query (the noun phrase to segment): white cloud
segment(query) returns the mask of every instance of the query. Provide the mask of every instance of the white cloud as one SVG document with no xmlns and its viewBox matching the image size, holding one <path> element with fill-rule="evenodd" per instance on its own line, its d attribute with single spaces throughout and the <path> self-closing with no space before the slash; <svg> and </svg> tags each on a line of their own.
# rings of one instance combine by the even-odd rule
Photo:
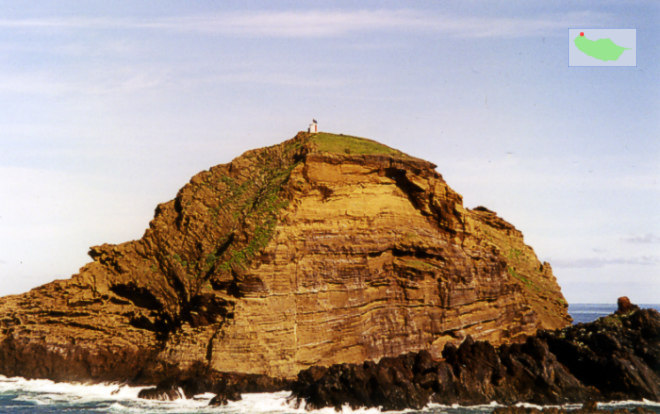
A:
<svg viewBox="0 0 660 414">
<path fill-rule="evenodd" d="M 536 17 L 495 16 L 473 17 L 443 14 L 418 10 L 384 10 L 356 10 L 352 11 L 330 10 L 260 12 L 235 12 L 206 15 L 171 17 L 159 17 L 148 19 L 84 17 L 24 19 L 0 19 L 0 27 L 18 29 L 140 29 L 203 33 L 207 34 L 250 37 L 282 37 L 286 38 L 305 37 L 337 37 L 352 33 L 397 30 L 442 33 L 452 37 L 475 38 L 505 37 L 512 38 L 540 35 L 548 36 L 565 35 L 566 27 L 585 25 L 601 25 L 611 20 L 611 16 L 603 13 L 577 12 L 544 15 Z"/>
<path fill-rule="evenodd" d="M 660 243 L 660 237 L 650 233 L 642 235 L 630 236 L 622 238 L 622 240 L 629 243 L 640 244 L 651 244 Z"/>
<path fill-rule="evenodd" d="M 126 67 L 118 69 L 113 67 L 90 74 L 78 72 L 71 74 L 49 73 L 45 72 L 15 73 L 0 72 L 0 94 L 23 94 L 53 96 L 67 95 L 84 96 L 116 95 L 123 96 L 151 91 L 162 92 L 174 87 L 178 92 L 187 88 L 209 87 L 221 84 L 259 84 L 311 88 L 332 88 L 344 86 L 351 80 L 332 76 L 322 76 L 300 75 L 269 69 L 229 70 L 225 73 L 211 75 L 178 77 L 175 69 L 166 70 L 135 66 L 131 68 Z"/>
<path fill-rule="evenodd" d="M 114 92 L 128 93 L 142 91 L 146 89 L 157 89 L 171 77 L 166 72 L 137 68 L 119 70 L 104 70 L 85 77 L 81 76 L 79 71 L 71 74 L 51 73 L 46 71 L 17 73 L 13 72 L 0 73 L 0 93 L 23 93 L 45 95 L 60 95 L 68 93 L 96 95 Z"/>
<path fill-rule="evenodd" d="M 610 265 L 632 265 L 651 266 L 658 265 L 660 261 L 658 257 L 650 256 L 640 256 L 627 258 L 617 257 L 601 258 L 595 257 L 587 258 L 565 259 L 553 259 L 551 262 L 554 268 L 598 268 Z"/>
</svg>

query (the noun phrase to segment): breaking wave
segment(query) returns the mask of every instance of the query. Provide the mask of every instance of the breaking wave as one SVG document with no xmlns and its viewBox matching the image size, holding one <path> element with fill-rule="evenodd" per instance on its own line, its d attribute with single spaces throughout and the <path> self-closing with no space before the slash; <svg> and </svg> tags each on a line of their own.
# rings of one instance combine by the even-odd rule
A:
<svg viewBox="0 0 660 414">
<path fill-rule="evenodd" d="M 333 414 L 338 412 L 331 408 L 309 411 L 305 410 L 304 405 L 298 406 L 291 401 L 289 392 L 242 394 L 242 401 L 230 402 L 226 406 L 218 407 L 208 406 L 213 394 L 209 393 L 198 395 L 191 399 L 182 399 L 174 401 L 158 401 L 141 399 L 137 397 L 140 390 L 144 388 L 115 383 L 97 384 L 58 382 L 47 380 L 30 380 L 19 377 L 7 377 L 0 375 L 0 412 L 45 414 L 58 413 L 64 411 L 68 413 L 87 413 L 91 412 L 112 413 L 169 413 L 173 414 L 212 413 L 235 414 Z M 494 403 L 472 406 L 429 404 L 424 410 L 406 410 L 398 413 L 415 414 L 466 414 L 491 413 L 500 404 Z M 609 403 L 600 403 L 599 407 L 607 409 L 644 407 L 660 414 L 660 403 L 648 401 L 620 401 Z M 340 412 L 344 414 L 376 414 L 381 412 L 377 409 L 351 409 L 346 406 Z M 562 407 L 569 409 L 580 408 L 580 404 L 569 404 Z M 533 404 L 521 403 L 517 406 L 527 407 L 544 408 Z"/>
</svg>

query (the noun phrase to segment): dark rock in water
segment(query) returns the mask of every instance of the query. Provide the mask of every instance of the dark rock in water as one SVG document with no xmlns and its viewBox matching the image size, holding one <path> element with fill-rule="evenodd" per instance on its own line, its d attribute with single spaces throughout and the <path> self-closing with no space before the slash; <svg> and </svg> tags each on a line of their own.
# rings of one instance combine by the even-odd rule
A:
<svg viewBox="0 0 660 414">
<path fill-rule="evenodd" d="M 238 391 L 234 390 L 229 390 L 226 392 L 222 392 L 215 395 L 211 400 L 209 404 L 211 406 L 218 406 L 227 405 L 229 401 L 238 401 L 242 399 L 241 395 Z"/>
<path fill-rule="evenodd" d="M 616 313 L 589 324 L 581 324 L 556 332 L 540 332 L 538 336 L 547 342 L 551 350 L 557 358 L 582 384 L 598 389 L 604 400 L 640 399 L 660 400 L 660 314 L 651 308 L 627 314 Z"/>
<path fill-rule="evenodd" d="M 619 308 L 633 310 L 616 313 L 588 324 L 582 324 L 555 331 L 540 331 L 521 344 L 503 345 L 497 348 L 487 342 L 475 341 L 468 336 L 459 347 L 448 344 L 442 353 L 443 359 L 435 359 L 426 351 L 405 354 L 394 358 L 382 358 L 379 363 L 345 364 L 311 368 L 301 372 L 292 387 L 293 395 L 311 408 L 351 406 L 381 407 L 385 410 L 399 410 L 407 408 L 421 408 L 430 402 L 471 405 L 497 401 L 503 404 L 526 402 L 541 404 L 562 404 L 571 402 L 600 401 L 632 399 L 660 401 L 660 313 L 651 309 L 642 310 L 621 299 Z M 512 407 L 512 413 L 523 412 L 528 409 Z M 578 412 L 591 412 L 589 406 Z"/>
<path fill-rule="evenodd" d="M 174 400 L 180 398 L 191 398 L 196 395 L 208 392 L 215 393 L 216 397 L 210 402 L 214 405 L 222 405 L 229 401 L 241 400 L 241 393 L 268 392 L 274 392 L 289 388 L 290 381 L 284 379 L 268 377 L 263 375 L 253 374 L 227 373 L 219 373 L 202 365 L 197 365 L 193 369 L 185 371 L 173 371 L 168 378 L 160 382 L 157 387 L 143 390 L 139 393 L 138 398 L 165 400 Z"/>
<path fill-rule="evenodd" d="M 220 406 L 227 405 L 228 403 L 228 399 L 226 395 L 224 394 L 216 394 L 211 400 L 209 403 L 210 406 Z"/>
<path fill-rule="evenodd" d="M 617 299 L 617 306 L 618 308 L 616 312 L 618 314 L 625 313 L 629 313 L 638 309 L 639 309 L 637 305 L 632 304 L 630 300 L 627 296 L 622 296 Z"/>
<path fill-rule="evenodd" d="M 166 401 L 171 401 L 179 399 L 184 397 L 184 393 L 179 389 L 181 388 L 172 386 L 168 387 L 164 387 L 158 386 L 159 387 L 148 388 L 141 390 L 138 394 L 138 398 L 153 400 Z"/>
</svg>

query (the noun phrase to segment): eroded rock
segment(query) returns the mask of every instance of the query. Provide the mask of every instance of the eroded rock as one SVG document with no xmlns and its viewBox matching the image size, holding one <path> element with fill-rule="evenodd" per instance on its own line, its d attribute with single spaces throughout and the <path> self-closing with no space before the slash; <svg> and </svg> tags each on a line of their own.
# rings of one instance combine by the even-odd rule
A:
<svg viewBox="0 0 660 414">
<path fill-rule="evenodd" d="M 180 388 L 175 386 L 165 387 L 160 387 L 156 387 L 148 388 L 141 390 L 138 394 L 138 398 L 153 400 L 166 401 L 172 401 L 180 399 L 185 397 L 184 393 Z"/>
<path fill-rule="evenodd" d="M 469 405 L 489 403 L 493 400 L 505 405 L 523 402 L 558 405 L 575 402 L 621 400 L 660 400 L 660 367 L 658 357 L 660 350 L 660 313 L 651 309 L 637 310 L 622 315 L 617 313 L 588 324 L 581 324 L 560 330 L 539 332 L 521 344 L 507 344 L 495 347 L 488 343 L 467 337 L 459 347 L 449 343 L 442 352 L 443 359 L 435 359 L 426 351 L 405 354 L 394 358 L 383 358 L 378 363 L 348 364 L 335 365 L 325 368 L 314 367 L 301 372 L 292 387 L 294 395 L 312 408 L 331 406 L 337 408 L 347 404 L 354 408 L 382 406 L 386 410 L 400 410 L 408 408 L 421 408 L 429 402 Z M 526 412 L 514 407 L 509 412 Z"/>
</svg>

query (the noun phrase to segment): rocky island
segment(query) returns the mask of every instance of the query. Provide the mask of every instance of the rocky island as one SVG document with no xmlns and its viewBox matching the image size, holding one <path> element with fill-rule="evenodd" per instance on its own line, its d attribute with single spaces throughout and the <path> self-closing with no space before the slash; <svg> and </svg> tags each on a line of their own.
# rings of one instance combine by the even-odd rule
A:
<svg viewBox="0 0 660 414">
<path fill-rule="evenodd" d="M 485 207 L 465 208 L 461 196 L 450 188 L 432 164 L 371 140 L 343 135 L 301 133 L 278 145 L 246 152 L 228 164 L 215 166 L 194 176 L 171 201 L 156 206 L 155 215 L 141 239 L 120 244 L 94 246 L 88 251 L 93 260 L 69 279 L 58 280 L 21 294 L 0 298 L 0 374 L 65 381 L 118 381 L 134 384 L 160 384 L 142 394 L 146 398 L 176 398 L 180 386 L 188 396 L 207 391 L 219 392 L 217 404 L 239 396 L 240 392 L 290 389 L 312 405 L 336 405 L 335 399 L 313 399 L 313 386 L 341 374 L 367 379 L 384 364 L 404 364 L 401 373 L 413 387 L 426 390 L 413 399 L 391 398 L 415 407 L 437 394 L 456 401 L 479 401 L 504 395 L 507 402 L 534 400 L 540 395 L 571 400 L 599 395 L 564 374 L 561 355 L 571 355 L 573 349 L 556 354 L 552 340 L 542 333 L 569 326 L 568 307 L 548 263 L 541 263 L 516 228 Z M 541 393 L 522 392 L 513 373 L 520 365 L 531 364 L 560 384 Z M 641 357 L 657 376 L 657 342 Z M 529 356 L 510 363 L 506 356 L 519 351 Z M 484 361 L 489 367 L 467 371 L 472 361 Z"/>
</svg>

